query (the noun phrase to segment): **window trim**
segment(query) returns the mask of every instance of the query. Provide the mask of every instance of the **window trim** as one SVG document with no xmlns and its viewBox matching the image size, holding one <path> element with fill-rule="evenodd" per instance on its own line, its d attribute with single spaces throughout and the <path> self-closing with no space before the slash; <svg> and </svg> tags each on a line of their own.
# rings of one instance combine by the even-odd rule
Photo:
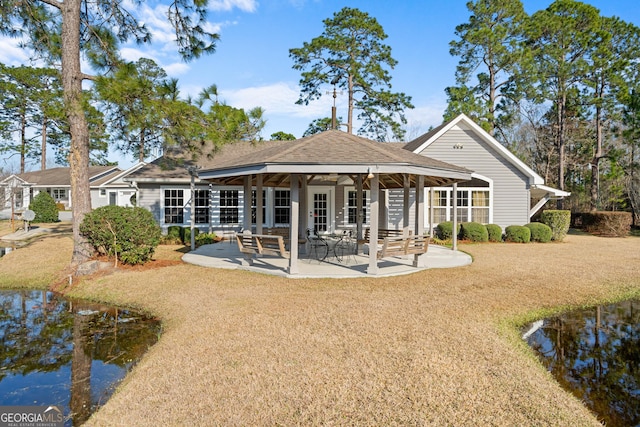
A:
<svg viewBox="0 0 640 427">
<path fill-rule="evenodd" d="M 357 223 L 349 223 L 349 209 L 357 209 L 357 206 L 353 207 L 349 206 L 349 192 L 356 192 L 357 194 L 357 189 L 354 187 L 344 187 L 344 203 L 343 226 L 346 227 L 353 228 L 357 227 Z M 364 189 L 363 188 L 363 192 L 365 199 L 363 206 L 365 213 L 365 221 L 363 222 L 363 226 L 368 226 L 370 219 L 370 201 L 371 194 L 370 190 Z"/>
</svg>

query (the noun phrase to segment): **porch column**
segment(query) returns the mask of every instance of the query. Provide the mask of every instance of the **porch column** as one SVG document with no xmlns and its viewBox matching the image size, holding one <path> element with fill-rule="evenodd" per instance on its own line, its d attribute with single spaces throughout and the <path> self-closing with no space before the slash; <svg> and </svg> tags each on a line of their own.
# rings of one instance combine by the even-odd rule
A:
<svg viewBox="0 0 640 427">
<path fill-rule="evenodd" d="M 457 250 L 457 183 L 454 183 L 452 193 L 453 191 L 453 218 L 452 239 L 452 250 Z"/>
<path fill-rule="evenodd" d="M 415 220 L 415 236 L 424 236 L 424 176 L 422 175 L 416 175 L 415 200 L 416 205 Z M 413 267 L 420 267 L 424 266 L 424 256 L 421 263 L 421 255 L 415 253 L 414 256 Z"/>
<path fill-rule="evenodd" d="M 429 224 L 430 232 L 429 234 L 432 239 L 434 236 L 434 198 L 435 192 L 433 186 L 433 185 L 429 188 L 429 195 L 430 199 L 429 208 Z"/>
<path fill-rule="evenodd" d="M 251 187 L 252 179 L 252 175 L 248 175 L 244 177 L 243 205 L 243 231 L 251 231 L 251 195 L 252 185 Z"/>
<path fill-rule="evenodd" d="M 264 202 L 262 197 L 263 189 L 263 174 L 257 174 L 256 177 L 256 234 L 263 234 L 263 224 L 264 220 L 263 215 L 263 206 Z"/>
<path fill-rule="evenodd" d="M 299 191 L 299 174 L 291 174 L 290 179 L 290 213 L 291 217 L 290 236 L 290 253 L 288 273 L 293 275 L 299 273 L 298 264 L 298 246 L 299 224 L 299 216 L 300 212 L 299 207 L 300 202 Z"/>
<path fill-rule="evenodd" d="M 363 195 L 363 182 L 362 175 L 358 173 L 356 181 L 356 245 L 356 249 L 355 253 L 358 254 L 359 252 L 359 243 L 363 238 L 363 201 L 362 203 Z M 371 205 L 369 210 L 371 211 Z"/>
<path fill-rule="evenodd" d="M 410 217 L 409 213 L 410 205 L 410 178 L 409 174 L 403 174 L 403 235 L 408 237 L 410 229 Z"/>
<path fill-rule="evenodd" d="M 300 230 L 298 230 L 298 236 L 306 238 L 307 229 L 309 228 L 309 215 L 306 213 L 310 211 L 307 206 L 307 200 L 309 197 L 307 196 L 309 189 L 307 178 L 307 175 L 300 175 L 300 216 L 299 214 L 300 222 Z"/>
<path fill-rule="evenodd" d="M 371 198 L 370 207 L 370 215 L 369 264 L 367 271 L 367 274 L 378 275 L 377 253 L 377 249 L 379 221 L 379 174 L 375 173 L 370 183 Z"/>
</svg>

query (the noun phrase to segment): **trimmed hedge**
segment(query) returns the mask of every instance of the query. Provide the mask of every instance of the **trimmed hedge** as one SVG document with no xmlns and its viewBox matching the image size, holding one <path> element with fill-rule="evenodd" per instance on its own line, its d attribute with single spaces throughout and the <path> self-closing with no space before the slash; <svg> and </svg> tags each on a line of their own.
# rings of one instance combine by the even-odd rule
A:
<svg viewBox="0 0 640 427">
<path fill-rule="evenodd" d="M 531 241 L 535 242 L 546 243 L 552 240 L 552 229 L 548 225 L 541 223 L 537 222 L 535 223 L 529 223 L 524 226 L 530 229 L 531 235 Z"/>
<path fill-rule="evenodd" d="M 29 210 L 32 210 L 35 214 L 34 223 L 50 223 L 59 221 L 58 210 L 55 200 L 46 191 L 40 191 L 32 200 L 29 206 Z"/>
<path fill-rule="evenodd" d="M 592 213 L 582 213 L 582 225 L 584 230 L 589 233 L 609 237 L 627 237 L 630 231 L 633 218 L 631 212 L 596 212 Z"/>
<path fill-rule="evenodd" d="M 488 234 L 488 240 L 491 242 L 502 242 L 502 229 L 499 225 L 495 224 L 488 224 L 484 227 L 486 227 Z"/>
<path fill-rule="evenodd" d="M 80 226 L 80 231 L 98 252 L 115 257 L 117 263 L 119 258 L 124 264 L 142 264 L 150 260 L 153 255 L 161 237 L 161 230 L 150 212 L 140 207 L 128 208 L 119 206 L 104 206 L 94 210 L 86 215 Z"/>
<path fill-rule="evenodd" d="M 198 246 L 215 243 L 219 240 L 216 234 L 214 233 L 202 233 L 195 236 L 195 242 L 196 246 Z"/>
<path fill-rule="evenodd" d="M 540 221 L 549 226 L 552 230 L 552 240 L 557 241 L 562 241 L 567 234 L 571 223 L 571 212 L 567 210 L 546 210 L 541 213 Z"/>
<path fill-rule="evenodd" d="M 436 227 L 436 233 L 438 238 L 442 240 L 447 240 L 452 239 L 453 235 L 453 222 L 449 221 L 439 223 Z M 460 222 L 457 225 L 457 229 L 456 236 L 460 232 L 461 226 Z"/>
<path fill-rule="evenodd" d="M 180 238 L 183 244 L 188 245 L 192 244 L 191 243 L 191 228 L 189 226 L 181 228 L 180 234 Z M 196 226 L 194 229 L 194 237 L 195 239 L 199 235 L 200 231 Z"/>
<path fill-rule="evenodd" d="M 475 222 L 468 222 L 460 224 L 460 230 L 459 235 L 460 239 L 469 241 L 474 242 L 488 242 L 488 233 L 487 229 L 483 224 Z"/>
<path fill-rule="evenodd" d="M 505 241 L 509 242 L 520 243 L 529 243 L 531 238 L 531 233 L 530 229 L 525 226 L 512 225 L 505 228 Z"/>
</svg>

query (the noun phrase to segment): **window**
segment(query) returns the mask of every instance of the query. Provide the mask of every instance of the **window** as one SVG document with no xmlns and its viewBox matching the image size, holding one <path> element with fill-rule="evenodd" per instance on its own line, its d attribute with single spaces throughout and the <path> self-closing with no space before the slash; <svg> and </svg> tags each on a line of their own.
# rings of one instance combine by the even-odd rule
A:
<svg viewBox="0 0 640 427">
<path fill-rule="evenodd" d="M 252 224 L 256 224 L 257 218 L 257 207 L 256 190 L 252 190 L 251 211 Z M 262 219 L 263 225 L 266 221 L 266 216 L 265 195 L 266 193 L 263 189 L 262 194 Z"/>
<path fill-rule="evenodd" d="M 290 224 L 290 190 L 274 190 L 274 222 L 277 224 Z"/>
<path fill-rule="evenodd" d="M 468 190 L 457 190 L 457 222 L 469 222 L 469 205 Z"/>
<path fill-rule="evenodd" d="M 239 223 L 239 201 L 238 190 L 220 190 L 220 224 L 235 224 Z"/>
<path fill-rule="evenodd" d="M 447 190 L 434 190 L 434 223 L 438 224 L 438 223 L 447 221 L 447 208 L 448 204 L 447 201 L 449 193 Z"/>
<path fill-rule="evenodd" d="M 489 191 L 471 191 L 471 221 L 477 222 L 485 224 L 489 223 Z"/>
<path fill-rule="evenodd" d="M 62 188 L 56 188 L 52 189 L 52 197 L 56 200 L 65 199 L 66 197 L 66 189 Z"/>
<path fill-rule="evenodd" d="M 349 190 L 347 198 L 347 224 L 357 224 L 357 191 L 353 190 Z M 367 191 L 362 191 L 362 224 L 367 223 Z"/>
<path fill-rule="evenodd" d="M 195 190 L 194 202 L 195 210 L 195 224 L 205 224 L 209 222 L 209 190 Z"/>
<path fill-rule="evenodd" d="M 106 195 L 106 190 L 105 188 L 101 188 L 99 194 L 101 197 L 105 197 Z"/>
<path fill-rule="evenodd" d="M 182 224 L 184 221 L 184 191 L 180 189 L 166 189 L 164 192 L 164 222 L 167 224 Z"/>
<path fill-rule="evenodd" d="M 486 224 L 490 222 L 490 190 L 470 189 L 465 188 L 457 190 L 456 196 L 457 210 L 457 222 L 467 222 L 471 221 Z M 453 208 L 452 189 L 440 189 L 434 191 L 434 224 L 453 220 Z"/>
</svg>

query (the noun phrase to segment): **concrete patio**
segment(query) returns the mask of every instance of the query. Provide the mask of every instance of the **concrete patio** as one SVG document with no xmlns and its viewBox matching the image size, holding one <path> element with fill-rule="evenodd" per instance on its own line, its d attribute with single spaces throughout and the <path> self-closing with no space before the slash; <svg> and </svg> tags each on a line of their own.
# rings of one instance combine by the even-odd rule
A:
<svg viewBox="0 0 640 427">
<path fill-rule="evenodd" d="M 319 261 L 315 259 L 308 259 L 306 254 L 300 254 L 300 258 L 298 263 L 299 273 L 291 276 L 287 271 L 290 260 L 274 256 L 263 256 L 255 258 L 252 266 L 242 265 L 244 255 L 239 252 L 237 244 L 223 241 L 218 243 L 202 246 L 182 257 L 184 262 L 205 267 L 232 269 L 239 269 L 291 278 L 345 278 L 384 277 L 411 274 L 422 270 L 434 268 L 450 268 L 459 267 L 471 264 L 472 260 L 468 254 L 437 245 L 430 245 L 426 254 L 422 255 L 425 259 L 427 268 L 413 267 L 413 256 L 386 258 L 378 262 L 379 272 L 375 277 L 367 273 L 369 259 L 368 255 L 358 255 L 350 257 L 340 262 L 334 257 L 330 256 L 324 261 Z"/>
</svg>

